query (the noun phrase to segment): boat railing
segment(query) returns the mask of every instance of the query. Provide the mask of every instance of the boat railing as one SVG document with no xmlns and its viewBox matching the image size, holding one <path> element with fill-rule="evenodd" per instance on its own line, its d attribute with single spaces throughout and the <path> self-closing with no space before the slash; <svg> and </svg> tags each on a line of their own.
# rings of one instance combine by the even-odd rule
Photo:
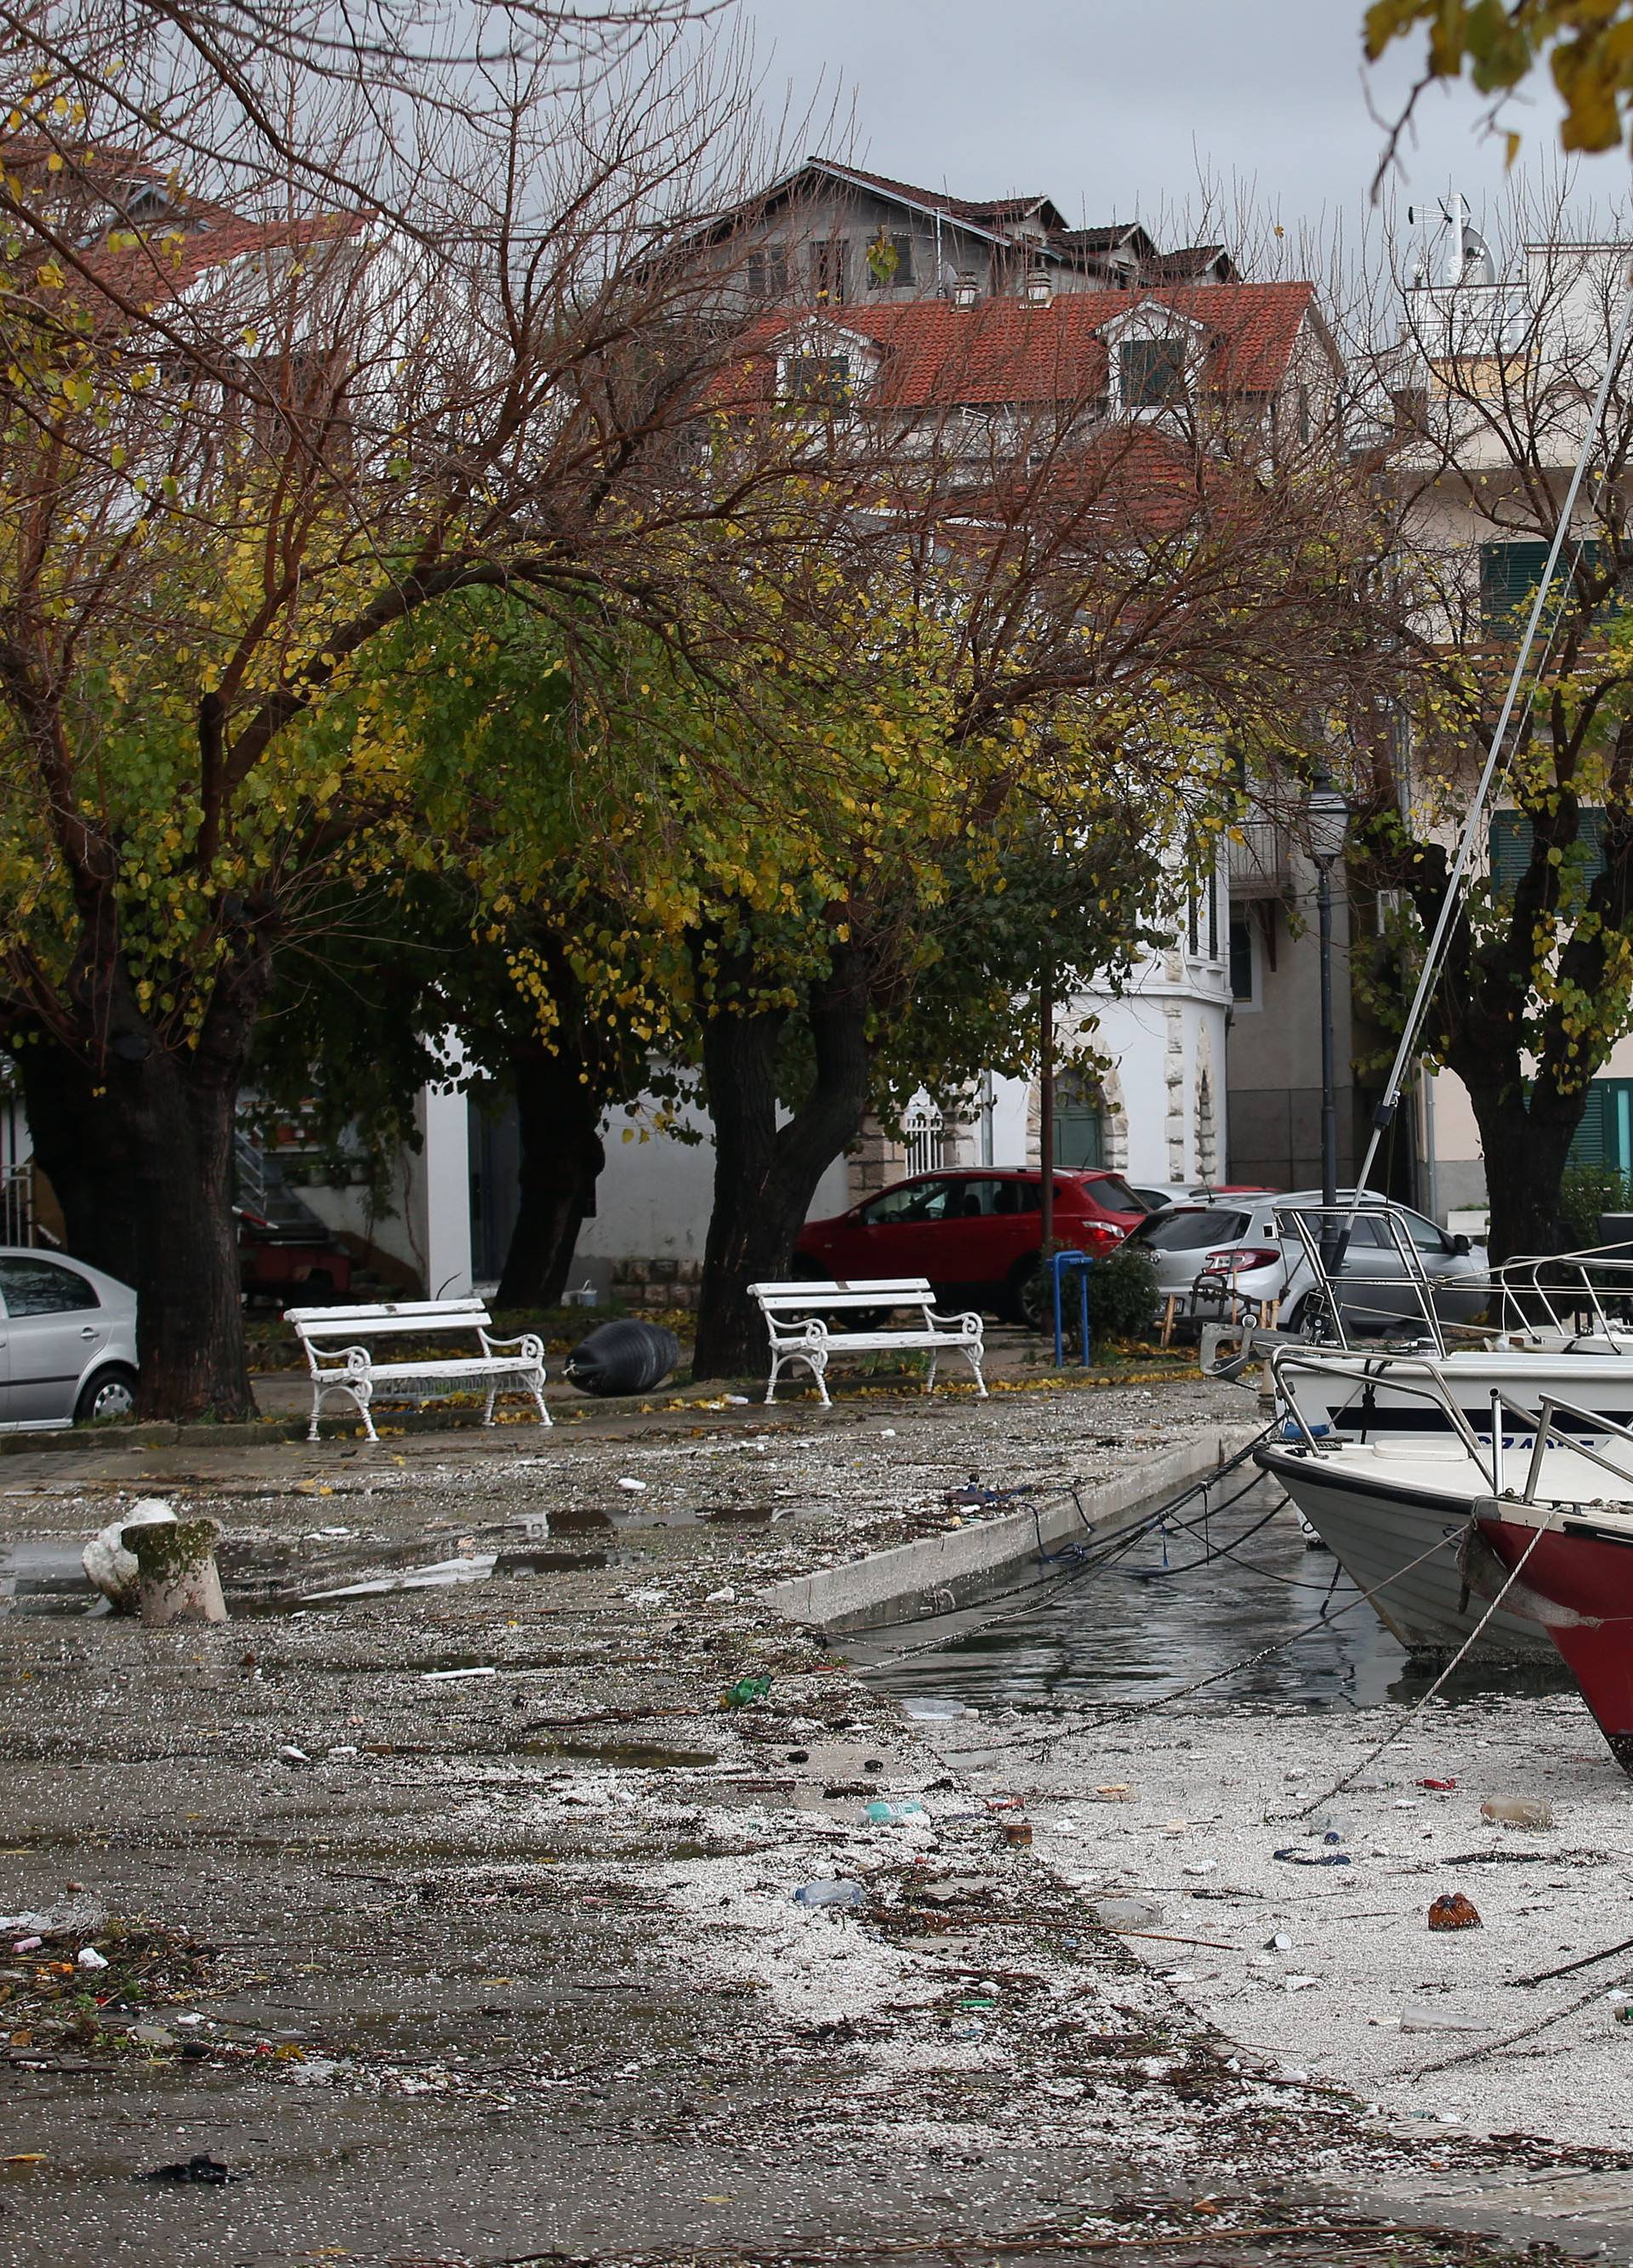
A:
<svg viewBox="0 0 1633 2268">
<path fill-rule="evenodd" d="M 1497 1325 L 1505 1330 L 1534 1331 L 1540 1322 L 1557 1334 L 1565 1344 L 1575 1339 L 1600 1339 L 1614 1345 L 1618 1333 L 1633 1336 L 1633 1259 L 1625 1242 L 1562 1254 L 1517 1256 L 1492 1270 L 1493 1289 L 1498 1303 Z M 1621 1314 L 1613 1314 L 1605 1302 L 1620 1303 Z"/>
<path fill-rule="evenodd" d="M 1506 1465 L 1504 1413 L 1531 1437 L 1525 1483 L 1518 1501 L 1533 1504 L 1547 1447 L 1552 1443 L 1603 1469 L 1626 1488 L 1633 1488 L 1633 1459 L 1621 1463 L 1581 1438 L 1581 1427 L 1626 1444 L 1633 1453 L 1633 1426 L 1546 1391 L 1535 1409 L 1511 1390 L 1488 1380 L 1485 1391 L 1492 1416 L 1489 1441 L 1471 1426 L 1458 1394 L 1433 1359 L 1397 1356 L 1356 1359 L 1284 1347 L 1273 1353 L 1270 1365 L 1278 1406 L 1289 1415 L 1311 1452 L 1323 1454 L 1323 1444 L 1283 1381 L 1289 1372 L 1375 1382 L 1385 1376 L 1392 1388 L 1437 1404 L 1478 1469 L 1489 1479 L 1494 1496 L 1505 1493 Z M 1570 1432 L 1556 1422 L 1560 1417 L 1575 1422 Z"/>
<path fill-rule="evenodd" d="M 1319 1454 L 1325 1447 L 1284 1382 L 1289 1373 L 1349 1379 L 1360 1384 L 1374 1383 L 1385 1374 L 1393 1388 L 1435 1404 L 1444 1412 L 1470 1456 L 1485 1470 L 1489 1469 L 1482 1441 L 1469 1424 L 1461 1404 L 1433 1359 L 1422 1357 L 1348 1355 L 1282 1346 L 1270 1354 L 1270 1369 L 1277 1405 L 1296 1424 L 1308 1448 Z"/>
<path fill-rule="evenodd" d="M 1384 1200 L 1374 1203 L 1308 1204 L 1275 1208 L 1275 1219 L 1284 1238 L 1289 1225 L 1302 1248 L 1304 1261 L 1338 1346 L 1350 1351 L 1349 1326 L 1380 1322 L 1404 1328 L 1430 1341 L 1439 1354 L 1448 1352 L 1445 1326 L 1436 1307 L 1435 1286 L 1398 1211 Z M 1372 1248 L 1391 1248 L 1400 1272 L 1370 1274 L 1364 1259 L 1354 1266 L 1350 1256 L 1363 1248 L 1356 1244 L 1356 1224 L 1364 1222 Z M 1404 1285 L 1415 1312 L 1403 1315 L 1399 1303 Z M 1367 1292 L 1393 1294 L 1390 1303 L 1369 1301 Z"/>
</svg>

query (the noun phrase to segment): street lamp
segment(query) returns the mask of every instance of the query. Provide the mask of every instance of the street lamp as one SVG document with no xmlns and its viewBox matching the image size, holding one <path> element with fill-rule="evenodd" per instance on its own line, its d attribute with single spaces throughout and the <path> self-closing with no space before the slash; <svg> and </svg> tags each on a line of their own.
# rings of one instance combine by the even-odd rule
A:
<svg viewBox="0 0 1633 2268">
<path fill-rule="evenodd" d="M 1344 853 L 1350 812 L 1343 794 L 1334 788 L 1324 764 L 1318 773 L 1305 806 L 1307 843 L 1318 871 L 1321 1062 L 1321 1153 L 1323 1207 L 1335 1207 L 1337 1154 L 1334 1061 L 1334 1043 L 1332 993 L 1332 868 Z"/>
</svg>

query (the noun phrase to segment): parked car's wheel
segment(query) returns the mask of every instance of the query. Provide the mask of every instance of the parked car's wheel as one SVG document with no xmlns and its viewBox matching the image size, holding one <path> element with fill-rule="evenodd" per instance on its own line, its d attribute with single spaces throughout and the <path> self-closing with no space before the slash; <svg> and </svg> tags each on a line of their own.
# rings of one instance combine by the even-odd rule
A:
<svg viewBox="0 0 1633 2268">
<path fill-rule="evenodd" d="M 80 1390 L 74 1413 L 76 1424 L 129 1417 L 134 1411 L 137 1381 L 137 1373 L 125 1365 L 108 1365 L 95 1372 Z"/>
<path fill-rule="evenodd" d="M 1035 1331 L 1052 1326 L 1053 1319 L 1049 1298 L 1041 1276 L 1041 1254 L 1034 1253 L 1016 1263 L 1008 1279 L 1002 1306 L 1009 1319 Z"/>
</svg>

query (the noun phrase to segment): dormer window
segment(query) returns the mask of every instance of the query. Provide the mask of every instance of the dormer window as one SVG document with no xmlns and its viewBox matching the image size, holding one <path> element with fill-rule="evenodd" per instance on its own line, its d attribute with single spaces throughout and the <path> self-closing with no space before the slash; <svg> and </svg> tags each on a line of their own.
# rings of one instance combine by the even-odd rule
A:
<svg viewBox="0 0 1633 2268">
<path fill-rule="evenodd" d="M 852 386 L 851 357 L 844 354 L 796 353 L 787 357 L 784 393 L 787 399 L 831 408 L 844 407 L 851 398 Z"/>
<path fill-rule="evenodd" d="M 1118 351 L 1122 405 L 1126 410 L 1156 407 L 1185 400 L 1186 341 L 1178 335 L 1124 339 Z"/>
</svg>

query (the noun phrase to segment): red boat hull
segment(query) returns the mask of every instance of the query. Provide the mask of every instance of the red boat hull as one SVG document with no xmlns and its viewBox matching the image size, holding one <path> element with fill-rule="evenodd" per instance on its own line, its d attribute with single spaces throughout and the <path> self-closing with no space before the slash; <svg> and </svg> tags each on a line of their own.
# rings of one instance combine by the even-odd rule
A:
<svg viewBox="0 0 1633 2268">
<path fill-rule="evenodd" d="M 1608 1530 L 1585 1513 L 1543 1534 L 1526 1560 L 1522 1582 L 1548 1609 L 1541 1617 L 1622 1770 L 1633 1776 L 1633 1535 Z M 1514 1569 L 1533 1543 L 1535 1528 L 1507 1521 L 1481 1516 L 1478 1531 L 1506 1569 Z"/>
</svg>

